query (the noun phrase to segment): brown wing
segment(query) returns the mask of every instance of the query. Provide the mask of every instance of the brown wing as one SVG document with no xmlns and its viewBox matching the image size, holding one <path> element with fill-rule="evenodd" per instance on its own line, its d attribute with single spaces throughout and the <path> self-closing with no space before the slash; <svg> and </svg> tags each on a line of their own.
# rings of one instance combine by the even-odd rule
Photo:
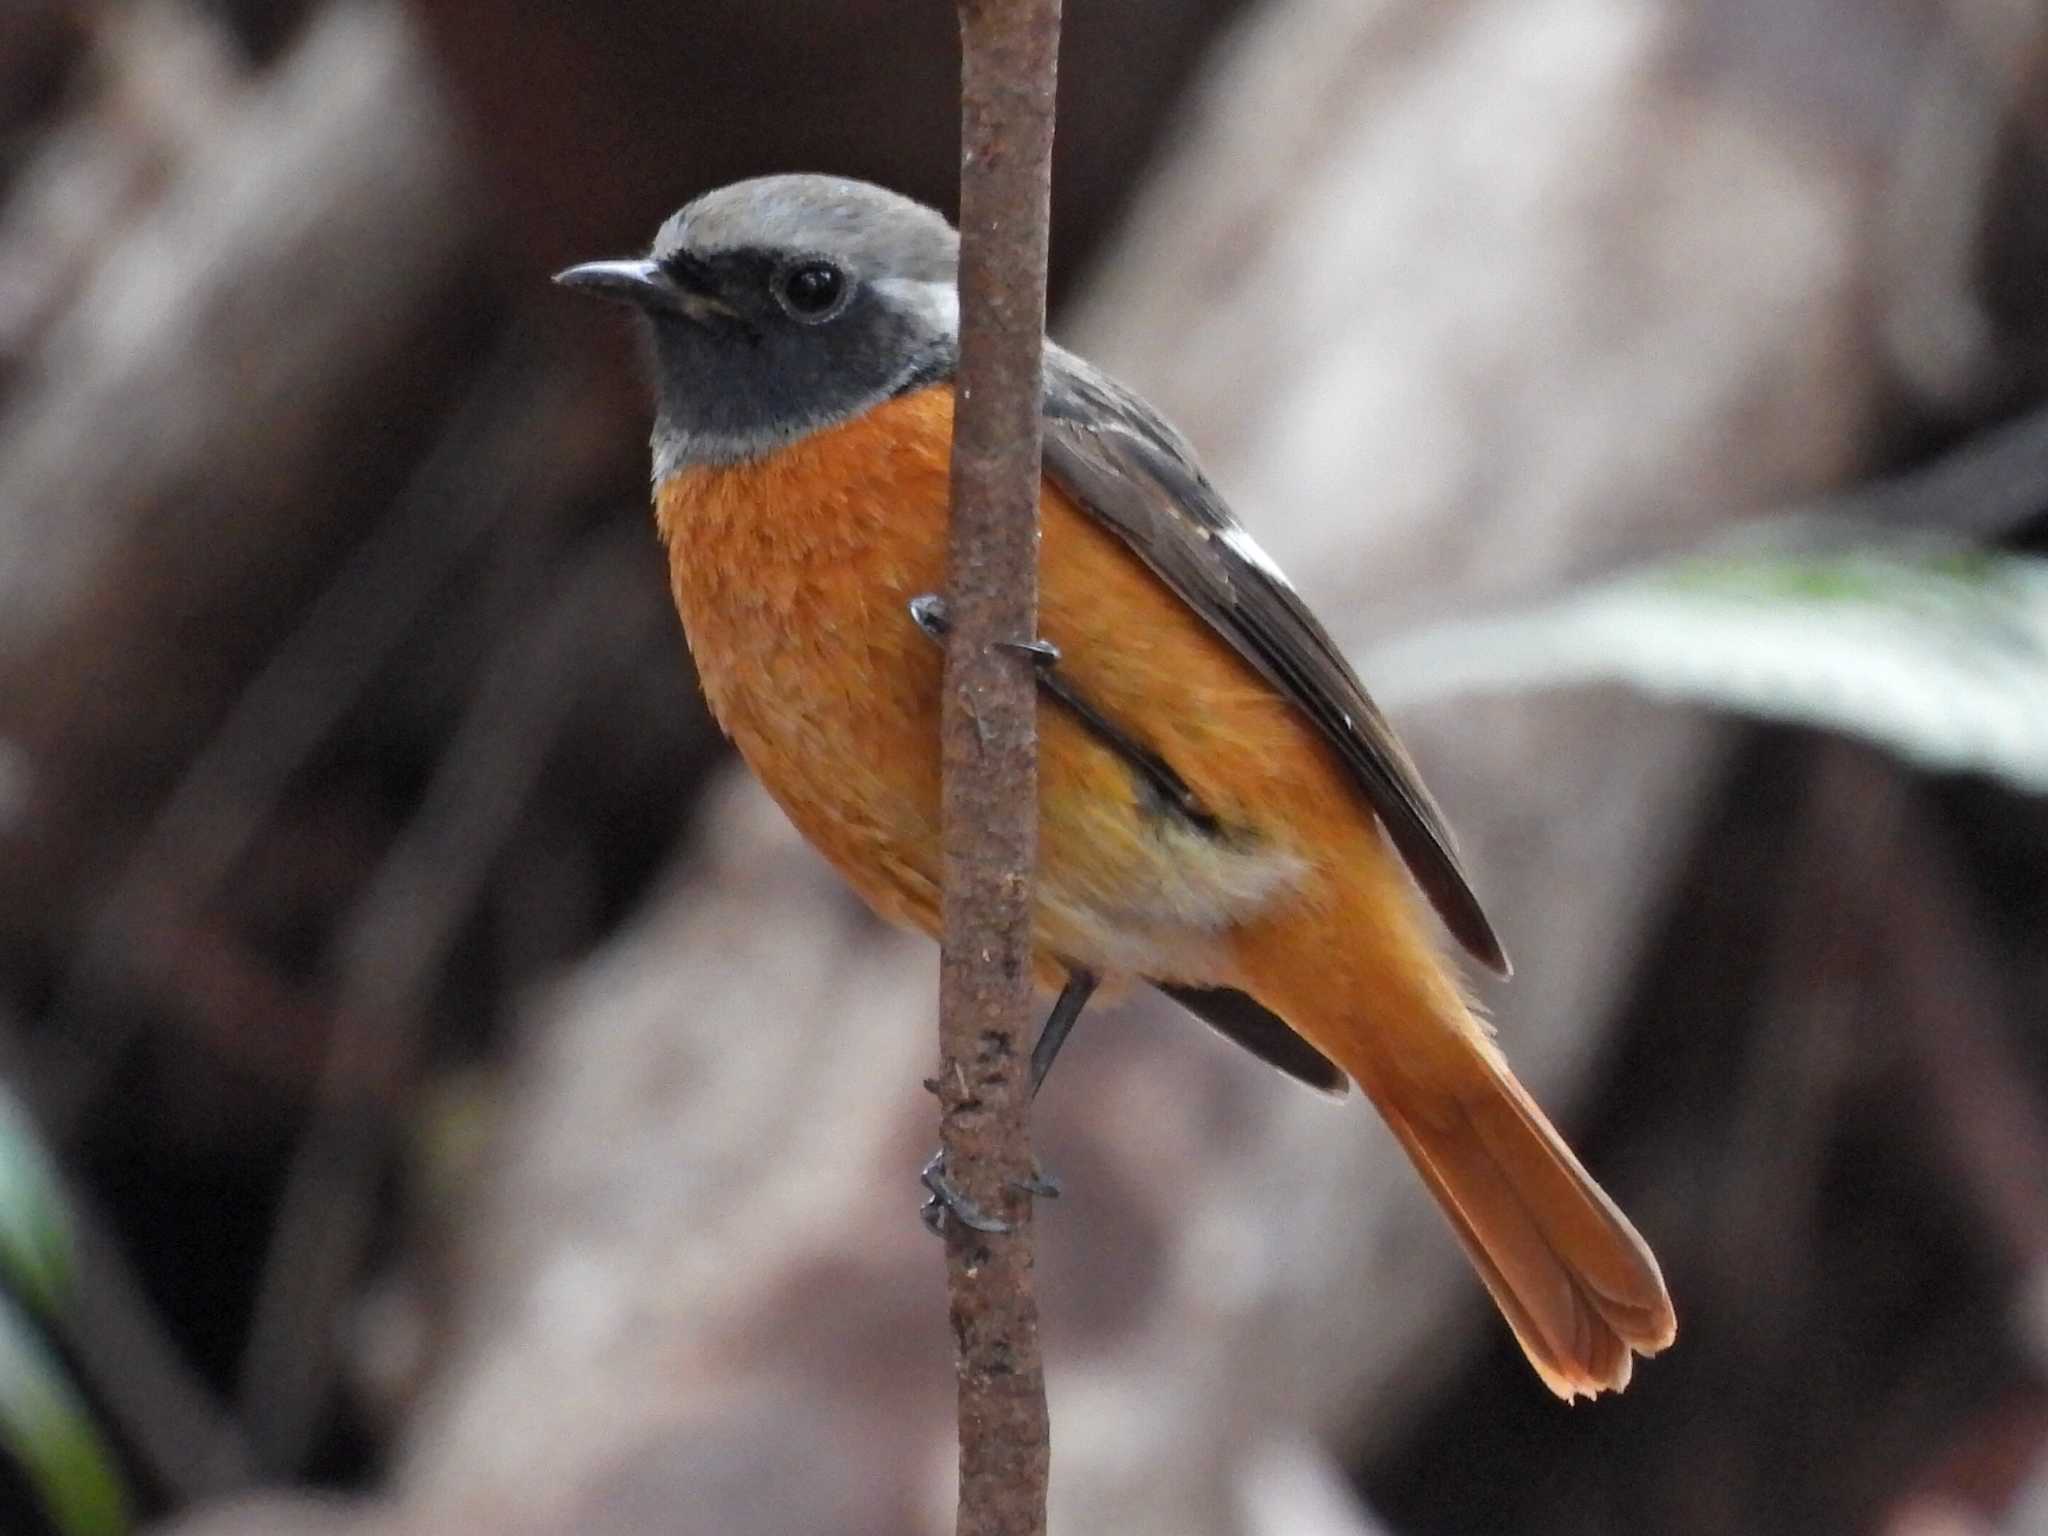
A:
<svg viewBox="0 0 2048 1536">
<path fill-rule="evenodd" d="M 1307 716 L 1335 746 L 1418 883 L 1451 932 L 1475 958 L 1504 975 L 1508 960 L 1461 867 L 1448 826 L 1408 755 L 1336 645 L 1283 576 L 1238 524 L 1177 434 L 1136 397 L 1064 349 L 1047 346 L 1044 471 L 1089 512 L 1117 533 L 1170 587 Z"/>
</svg>

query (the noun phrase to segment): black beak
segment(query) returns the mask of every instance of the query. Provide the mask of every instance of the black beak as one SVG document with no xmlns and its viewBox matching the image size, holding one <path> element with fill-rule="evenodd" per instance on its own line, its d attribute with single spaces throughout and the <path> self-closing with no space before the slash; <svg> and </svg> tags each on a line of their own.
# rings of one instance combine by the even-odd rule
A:
<svg viewBox="0 0 2048 1536">
<path fill-rule="evenodd" d="M 645 259 L 590 261 L 555 273 L 554 281 L 564 286 L 589 292 L 595 296 L 629 304 L 644 310 L 658 309 L 671 310 L 680 308 L 683 294 L 671 277 L 657 262 Z"/>
</svg>

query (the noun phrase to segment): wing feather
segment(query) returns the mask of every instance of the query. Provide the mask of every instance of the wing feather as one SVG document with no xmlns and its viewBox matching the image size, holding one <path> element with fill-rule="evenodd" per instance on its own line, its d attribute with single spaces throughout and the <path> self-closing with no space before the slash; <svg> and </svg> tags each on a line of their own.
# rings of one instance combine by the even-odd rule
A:
<svg viewBox="0 0 2048 1536">
<path fill-rule="evenodd" d="M 1049 344 L 1046 358 L 1045 473 L 1115 533 L 1278 690 L 1293 701 L 1334 745 L 1419 885 L 1454 937 L 1478 960 L 1504 975 L 1510 967 L 1462 867 L 1450 831 L 1410 757 L 1334 642 L 1275 565 L 1241 527 L 1199 467 L 1186 443 L 1142 401 L 1074 355 Z"/>
</svg>

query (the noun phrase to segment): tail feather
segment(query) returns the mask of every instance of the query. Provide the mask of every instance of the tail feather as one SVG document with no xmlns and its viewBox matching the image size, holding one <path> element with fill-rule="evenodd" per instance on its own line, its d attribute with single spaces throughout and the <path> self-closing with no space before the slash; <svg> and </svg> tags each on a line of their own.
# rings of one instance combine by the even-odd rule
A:
<svg viewBox="0 0 2048 1536">
<path fill-rule="evenodd" d="M 1569 1285 L 1544 1284 L 1550 1295 L 1526 1305 L 1522 1297 L 1530 1282 L 1526 1275 L 1512 1280 L 1498 1263 L 1405 1121 L 1390 1116 L 1388 1121 L 1459 1238 L 1461 1244 L 1534 1369 L 1553 1393 L 1568 1400 L 1626 1386 L 1632 1373 L 1632 1352 L 1612 1330 L 1588 1325 L 1588 1310 Z M 1561 1345 L 1554 1341 L 1563 1318 L 1573 1337 Z"/>
<path fill-rule="evenodd" d="M 1369 1079 L 1365 1085 L 1446 1216 L 1538 1374 L 1552 1391 L 1567 1400 L 1627 1386 L 1635 1353 L 1654 1354 L 1672 1342 L 1676 1323 L 1655 1259 L 1633 1227 L 1589 1176 L 1505 1068 L 1485 1059 L 1491 1049 L 1475 1040 L 1471 1075 L 1456 1094 L 1421 1104 L 1412 1090 L 1388 1092 Z"/>
<path fill-rule="evenodd" d="M 1675 1316 L 1657 1262 L 1640 1235 L 1583 1167 L 1520 1084 L 1470 1008 L 1406 891 L 1398 861 L 1378 842 L 1332 855 L 1325 868 L 1340 871 L 1308 889 L 1302 900 L 1234 933 L 1232 985 L 1256 998 L 1353 1079 L 1376 1106 L 1434 1196 L 1542 1381 L 1567 1400 L 1622 1388 L 1631 1378 L 1634 1356 L 1660 1352 L 1675 1338 Z"/>
</svg>

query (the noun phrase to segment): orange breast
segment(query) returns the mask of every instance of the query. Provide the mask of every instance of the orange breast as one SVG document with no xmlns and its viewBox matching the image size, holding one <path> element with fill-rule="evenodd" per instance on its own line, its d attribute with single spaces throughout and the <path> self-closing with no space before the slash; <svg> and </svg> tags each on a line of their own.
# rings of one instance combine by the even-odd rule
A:
<svg viewBox="0 0 2048 1536">
<path fill-rule="evenodd" d="M 854 422 L 806 438 L 763 462 L 687 469 L 658 488 L 657 518 L 669 552 L 674 593 L 711 707 L 759 778 L 803 832 L 884 916 L 937 930 L 939 650 L 907 617 L 909 599 L 943 587 L 952 391 L 940 386 L 881 405 Z M 1049 484 L 1042 503 L 1041 632 L 1063 651 L 1062 671 L 1102 710 L 1165 756 L 1231 831 L 1219 840 L 1157 813 L 1124 763 L 1056 706 L 1041 706 L 1039 939 L 1046 958 L 1178 980 L 1219 981 L 1227 964 L 1214 939 L 1300 885 L 1313 867 L 1356 855 L 1360 838 L 1376 840 L 1370 817 L 1313 729 L 1109 532 Z"/>
<path fill-rule="evenodd" d="M 1653 1258 L 1508 1072 L 1442 961 L 1404 873 L 1362 798 L 1320 736 L 1109 531 L 1050 486 L 1042 496 L 1041 632 L 1062 649 L 1061 671 L 1096 708 L 1172 764 L 1222 825 L 1215 836 L 1149 802 L 1126 764 L 1055 704 L 1040 703 L 1040 851 L 1035 920 L 1041 980 L 1074 963 L 1100 974 L 1243 987 L 1370 1093 L 1447 1214 L 1544 1380 L 1565 1396 L 1626 1383 L 1632 1356 L 1671 1341 L 1672 1312 Z M 712 706 L 759 777 L 800 828 L 880 912 L 933 930 L 938 924 L 940 651 L 907 616 L 908 601 L 942 586 L 951 392 L 936 388 L 893 402 L 754 464 L 684 471 L 659 487 L 658 518 L 670 551 L 674 591 Z"/>
</svg>

